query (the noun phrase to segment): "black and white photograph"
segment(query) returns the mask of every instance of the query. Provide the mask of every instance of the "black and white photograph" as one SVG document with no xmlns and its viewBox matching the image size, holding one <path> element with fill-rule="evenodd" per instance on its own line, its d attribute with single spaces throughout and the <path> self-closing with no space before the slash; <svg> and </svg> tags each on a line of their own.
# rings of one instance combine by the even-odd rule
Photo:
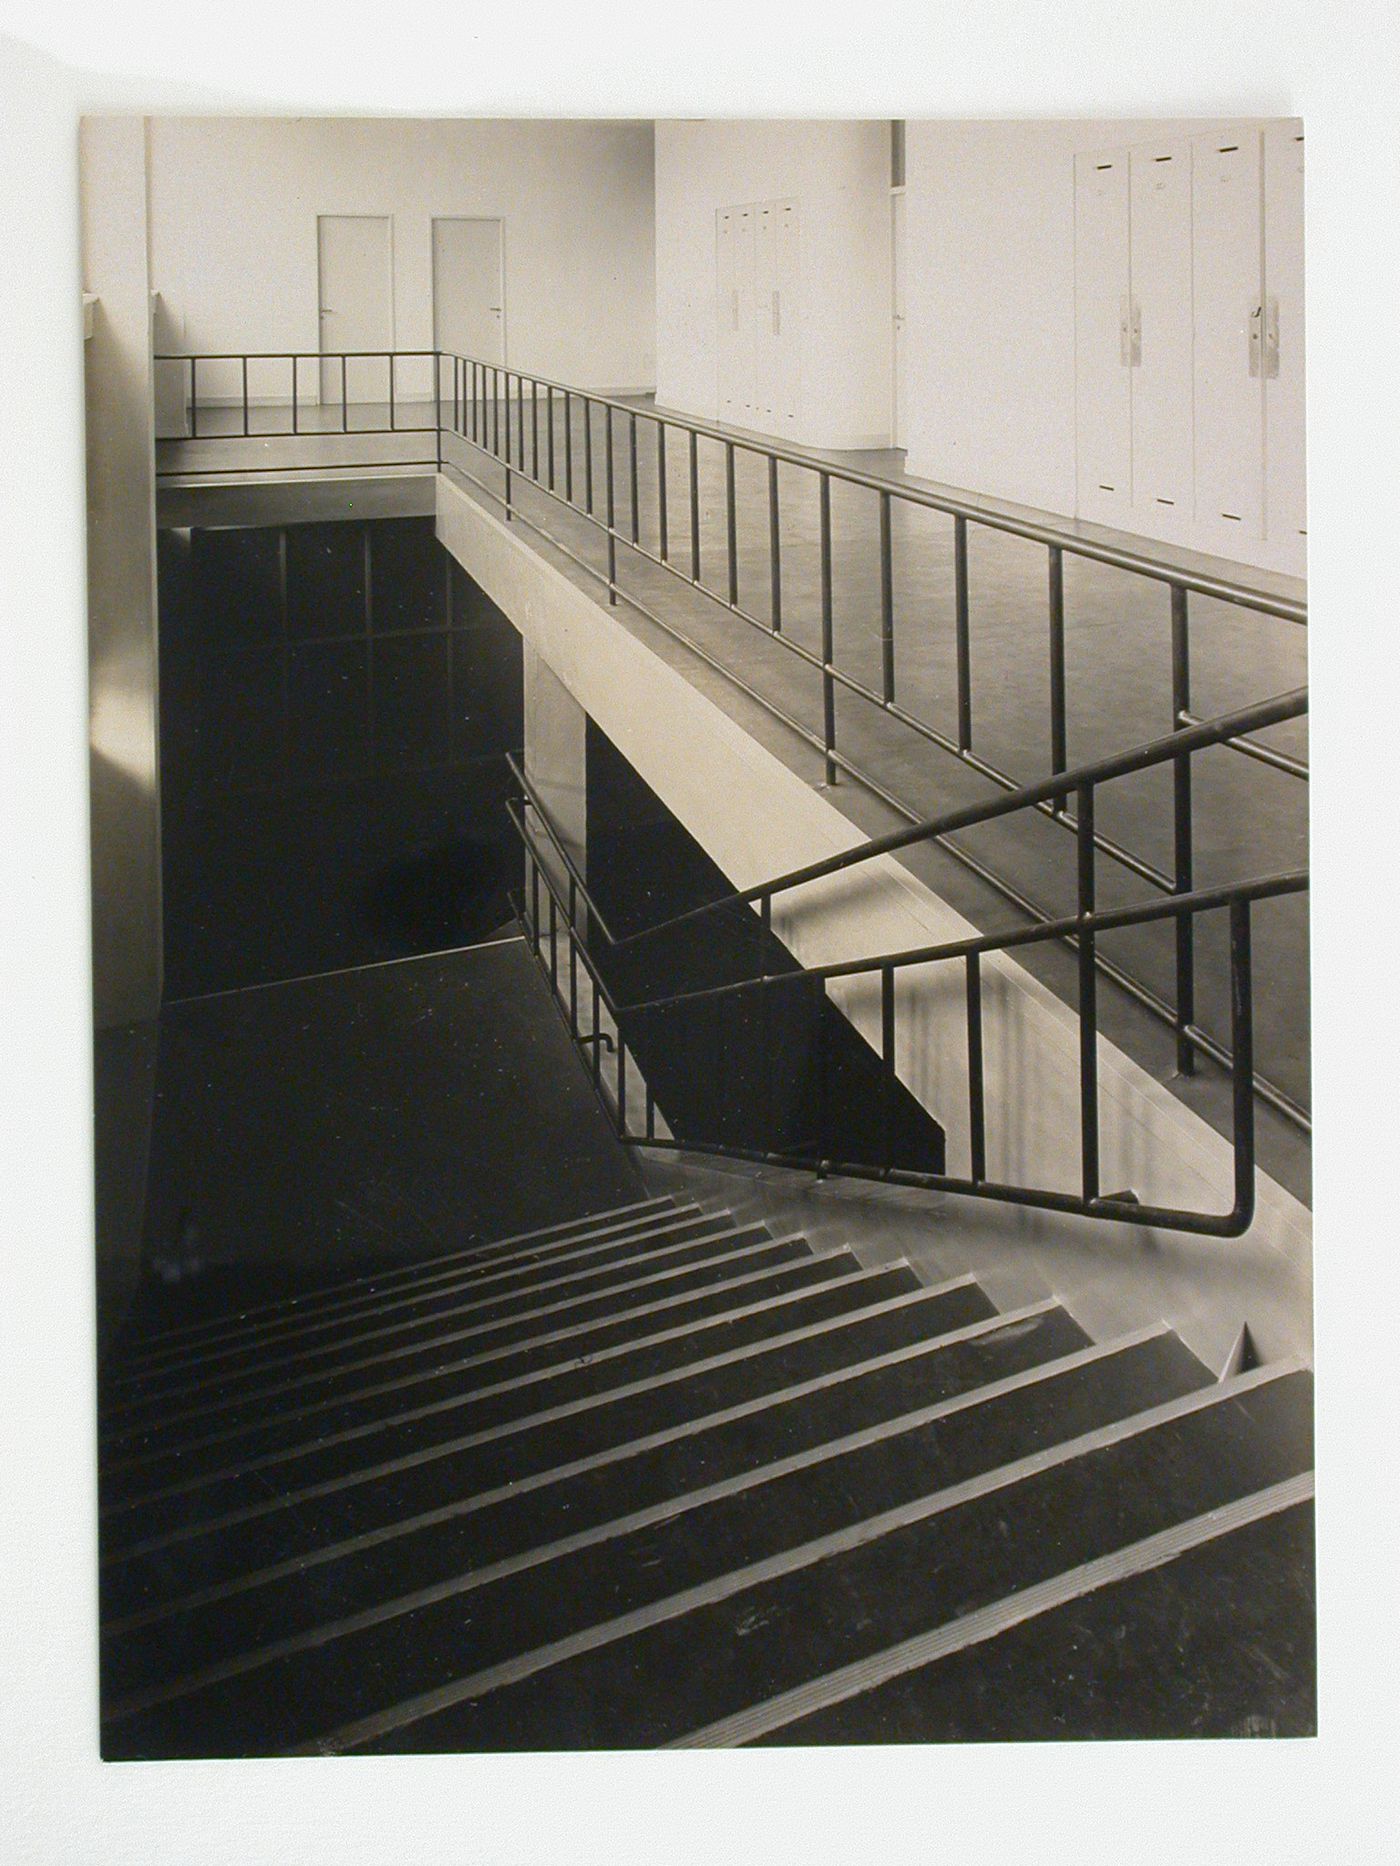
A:
<svg viewBox="0 0 1400 1866">
<path fill-rule="evenodd" d="M 1387 784 L 1360 787 L 1352 761 L 1388 743 L 1386 688 L 1349 712 L 1331 686 L 1381 617 L 1339 585 L 1396 489 L 1381 453 L 1368 508 L 1332 490 L 1338 421 L 1317 358 L 1336 345 L 1335 72 L 1303 80 L 1304 8 L 1259 83 L 1209 62 L 1086 95 L 1058 59 L 1019 93 L 896 62 L 845 100 L 829 69 L 808 96 L 628 65 L 615 96 L 528 66 L 502 84 L 433 21 L 430 86 L 378 80 L 367 16 L 347 14 L 338 98 L 278 64 L 270 16 L 245 23 L 259 66 L 221 69 L 235 14 L 165 73 L 163 8 L 126 55 L 0 38 L 20 130 L 4 181 L 65 268 L 19 305 L 8 350 L 52 484 L 49 672 L 70 726 L 41 756 L 65 774 L 64 976 L 8 1077 L 16 1104 L 60 1027 L 69 1065 L 62 1211 L 38 1231 L 42 1154 L 15 1148 L 33 1319 L 7 1359 L 28 1366 L 60 1332 L 69 1386 L 46 1440 L 67 1475 L 77 1758 L 90 1779 L 71 1843 L 28 1796 L 24 1860 L 593 1859 L 934 1857 L 979 1829 L 993 1858 L 1217 1859 L 1221 1833 L 1273 1832 L 1323 1764 L 1350 1622 L 1328 1635 L 1327 1561 L 1356 1540 L 1340 1478 L 1328 1531 L 1328 1386 L 1360 1352 L 1345 1303 L 1383 1315 L 1386 1142 L 1360 1143 L 1382 1083 L 1337 1084 L 1338 1014 L 1378 1031 L 1391 934 Z M 11 731 L 32 838 L 46 811 L 19 686 Z M 57 375 L 24 366 L 24 331 L 57 304 Z M 1110 1825 L 1114 1796 L 1173 1803 L 1153 1834 Z M 67 149 L 28 211 L 25 149 Z M 42 1323 L 44 1260 L 61 1260 L 66 1322 Z M 43 1446 L 42 1377 L 17 1390 L 32 1448 Z M 274 1783 L 281 1826 L 231 1810 Z M 1394 1480 L 1375 1490 L 1379 1545 L 1394 1531 Z M 1267 1856 L 1322 1857 L 1296 1824 Z M 631 1791 L 625 1826 L 583 1811 Z M 1310 733 L 1311 675 L 1331 709 Z"/>
</svg>

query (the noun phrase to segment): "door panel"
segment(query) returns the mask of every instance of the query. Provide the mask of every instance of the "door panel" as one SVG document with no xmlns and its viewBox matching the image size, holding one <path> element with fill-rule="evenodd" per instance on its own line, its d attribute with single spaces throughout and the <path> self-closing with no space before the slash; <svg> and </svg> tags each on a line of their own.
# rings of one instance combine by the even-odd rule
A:
<svg viewBox="0 0 1400 1866">
<path fill-rule="evenodd" d="M 319 288 L 319 347 L 323 356 L 341 352 L 366 351 L 387 352 L 393 350 L 392 222 L 387 216 L 318 216 Z M 344 387 L 348 403 L 377 403 L 387 400 L 388 364 L 379 359 L 351 359 L 346 363 Z M 321 365 L 321 400 L 339 405 L 342 395 L 341 365 L 338 357 Z"/>
<path fill-rule="evenodd" d="M 798 419 L 801 387 L 801 286 L 799 209 L 795 202 L 779 202 L 777 206 L 776 226 L 777 260 L 778 383 L 776 394 L 777 413 L 780 424 L 794 425 Z"/>
<path fill-rule="evenodd" d="M 498 218 L 435 218 L 432 223 L 434 346 L 445 353 L 497 364 L 505 362 L 503 240 L 503 222 Z"/>
<path fill-rule="evenodd" d="M 755 331 L 755 383 L 754 424 L 767 429 L 772 426 L 776 412 L 780 366 L 780 317 L 777 260 L 776 207 L 772 204 L 758 204 L 754 210 Z"/>
<path fill-rule="evenodd" d="M 716 322 L 717 344 L 717 401 L 719 418 L 734 422 L 737 418 L 735 398 L 738 373 L 739 307 L 736 274 L 736 228 L 737 210 L 718 210 L 716 216 Z"/>
<path fill-rule="evenodd" d="M 1129 235 L 1129 164 L 1126 152 L 1095 152 L 1076 158 L 1075 188 L 1076 388 L 1078 509 L 1081 516 L 1110 523 L 1125 523 L 1132 502 L 1132 448 Z"/>
<path fill-rule="evenodd" d="M 757 211 L 753 204 L 735 209 L 735 264 L 733 284 L 737 305 L 737 324 L 734 355 L 735 373 L 734 403 L 738 420 L 745 426 L 756 425 L 757 335 L 755 309 L 755 226 Z"/>
<path fill-rule="evenodd" d="M 1304 244 L 1304 145 L 1302 133 L 1290 124 L 1264 133 L 1264 249 L 1265 305 L 1264 368 L 1266 435 L 1266 534 L 1271 542 L 1296 542 L 1295 573 L 1304 574 L 1306 527 L 1303 250 Z"/>
<path fill-rule="evenodd" d="M 905 214 L 905 197 L 903 192 L 891 195 L 892 221 L 891 227 L 892 331 L 891 371 L 892 376 L 891 443 L 896 450 L 907 446 L 904 438 L 906 293 Z"/>
<path fill-rule="evenodd" d="M 1260 157 L 1258 132 L 1243 132 L 1235 139 L 1200 138 L 1193 146 L 1193 258 L 1195 377 L 1194 391 L 1196 518 L 1219 537 L 1219 547 L 1228 552 L 1231 534 L 1257 541 L 1262 535 L 1263 384 L 1260 373 L 1262 306 L 1260 266 Z"/>
<path fill-rule="evenodd" d="M 1193 388 L 1191 154 L 1189 142 L 1168 142 L 1133 151 L 1130 158 L 1131 290 L 1133 308 L 1130 340 L 1135 360 L 1132 370 L 1132 483 L 1134 508 L 1164 522 L 1174 514 L 1184 528 L 1191 520 L 1193 499 L 1192 392 Z"/>
</svg>

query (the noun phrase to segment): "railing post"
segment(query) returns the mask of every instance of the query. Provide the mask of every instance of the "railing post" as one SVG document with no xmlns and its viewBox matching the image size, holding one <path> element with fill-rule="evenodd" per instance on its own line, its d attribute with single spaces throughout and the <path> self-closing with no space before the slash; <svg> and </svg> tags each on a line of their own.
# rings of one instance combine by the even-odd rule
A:
<svg viewBox="0 0 1400 1866">
<path fill-rule="evenodd" d="M 607 566 L 609 603 L 614 606 L 617 601 L 615 506 L 613 411 L 611 403 L 604 403 L 606 494 L 605 508 L 608 546 L 608 559 Z"/>
<path fill-rule="evenodd" d="M 568 911 L 569 958 L 569 1015 L 571 1035 L 576 1038 L 578 1034 L 577 1023 L 577 885 L 572 872 L 569 876 Z"/>
<path fill-rule="evenodd" d="M 968 1057 L 970 1177 L 977 1184 L 986 1179 L 985 1122 L 985 1094 L 980 955 L 974 951 L 966 956 L 966 998 L 968 1033 Z"/>
<path fill-rule="evenodd" d="M 967 521 L 964 515 L 954 514 L 955 627 L 958 731 L 958 750 L 964 753 L 972 748 L 971 668 Z"/>
<path fill-rule="evenodd" d="M 881 967 L 881 1113 L 883 1162 L 886 1172 L 895 1165 L 894 1128 L 897 1078 L 895 1068 L 895 968 L 889 964 Z"/>
<path fill-rule="evenodd" d="M 886 705 L 892 704 L 895 696 L 895 677 L 891 493 L 882 490 L 879 495 L 879 537 L 880 559 L 882 696 Z"/>
<path fill-rule="evenodd" d="M 248 358 L 245 353 L 241 358 L 242 429 L 244 437 L 248 437 L 250 430 L 249 419 L 248 362 Z"/>
<path fill-rule="evenodd" d="M 726 558 L 728 603 L 731 608 L 737 607 L 738 599 L 737 525 L 735 450 L 733 441 L 725 441 Z"/>
<path fill-rule="evenodd" d="M 1195 1021 L 1195 917 L 1184 913 L 1175 923 L 1176 963 L 1176 1058 L 1178 1074 L 1189 1075 L 1195 1073 L 1195 1049 L 1188 1033 Z M 1191 759 L 1189 753 L 1173 760 L 1174 892 L 1189 893 L 1194 885 L 1194 837 Z M 1191 706 L 1188 593 L 1183 586 L 1171 585 L 1172 692 L 1173 730 L 1181 730 Z"/>
<path fill-rule="evenodd" d="M 531 394 L 531 471 L 532 477 L 538 484 L 539 476 L 538 393 L 538 380 L 531 378 L 532 389 Z"/>
<path fill-rule="evenodd" d="M 584 494 L 584 509 L 592 517 L 594 510 L 593 465 L 591 402 L 586 395 L 583 399 L 584 431 L 584 467 L 585 471 Z"/>
<path fill-rule="evenodd" d="M 768 507 L 770 563 L 770 626 L 775 634 L 781 634 L 782 619 L 781 530 L 777 457 L 770 454 L 768 461 Z"/>
<path fill-rule="evenodd" d="M 664 564 L 669 561 L 669 540 L 667 480 L 666 431 L 664 421 L 658 421 L 656 425 L 657 443 L 657 468 L 659 557 Z"/>
<path fill-rule="evenodd" d="M 629 411 L 628 426 L 630 507 L 630 526 L 631 542 L 636 546 L 640 540 L 639 517 L 639 487 L 637 445 L 637 415 Z"/>
<path fill-rule="evenodd" d="M 1063 573 L 1063 552 L 1061 547 L 1052 545 L 1048 550 L 1048 591 L 1051 733 L 1051 771 L 1058 774 L 1067 768 L 1066 694 Z M 1063 814 L 1067 794 L 1059 793 L 1050 800 L 1054 814 Z"/>
<path fill-rule="evenodd" d="M 443 460 L 442 435 L 441 353 L 435 349 L 434 357 L 436 467 L 441 472 Z M 391 418 L 392 420 L 392 361 L 390 371 Z"/>
<path fill-rule="evenodd" d="M 547 486 L 552 492 L 555 488 L 555 431 L 554 414 L 555 398 L 553 385 L 547 386 L 546 402 L 547 410 Z"/>
<path fill-rule="evenodd" d="M 190 438 L 198 438 L 197 358 L 191 354 L 190 361 Z"/>
<path fill-rule="evenodd" d="M 564 389 L 564 443 L 565 465 L 565 500 L 572 505 L 574 496 L 573 485 L 572 412 L 572 398 L 570 392 Z"/>
<path fill-rule="evenodd" d="M 1085 919 L 1095 911 L 1095 870 L 1094 787 L 1083 783 L 1076 792 L 1078 865 L 1077 876 L 1078 950 L 1081 1146 L 1083 1200 L 1090 1203 L 1099 1197 L 1099 1152 L 1097 1054 L 1097 980 L 1094 931 Z"/>
<path fill-rule="evenodd" d="M 395 352 L 388 352 L 386 356 L 388 367 L 388 397 L 390 432 L 396 432 L 395 382 Z M 438 457 L 441 464 L 441 421 L 439 421 Z M 455 417 L 455 369 L 454 371 L 454 421 Z M 435 351 L 435 362 L 439 354 Z"/>
<path fill-rule="evenodd" d="M 821 610 L 821 631 L 823 734 L 826 785 L 831 786 L 837 782 L 837 767 L 832 755 L 835 745 L 835 685 L 833 675 L 834 643 L 832 586 L 832 551 L 830 477 L 824 472 L 819 475 Z"/>
<path fill-rule="evenodd" d="M 295 435 L 299 433 L 298 382 L 299 372 L 299 357 L 294 354 L 291 360 L 291 380 L 292 392 L 291 405 L 292 433 Z"/>
<path fill-rule="evenodd" d="M 340 353 L 340 360 L 342 415 L 342 432 L 348 432 L 348 398 L 347 375 L 347 359 L 345 353 Z"/>
<path fill-rule="evenodd" d="M 701 584 L 700 505 L 698 479 L 698 436 L 692 428 L 689 432 L 688 456 L 691 541 L 691 581 L 697 585 Z"/>
<path fill-rule="evenodd" d="M 1235 1178 L 1235 1213 L 1242 1220 L 1252 1214 L 1254 1202 L 1255 1114 L 1251 933 L 1251 904 L 1247 899 L 1232 901 L 1230 911 L 1231 1008 L 1233 1065 L 1233 1130 Z"/>
</svg>

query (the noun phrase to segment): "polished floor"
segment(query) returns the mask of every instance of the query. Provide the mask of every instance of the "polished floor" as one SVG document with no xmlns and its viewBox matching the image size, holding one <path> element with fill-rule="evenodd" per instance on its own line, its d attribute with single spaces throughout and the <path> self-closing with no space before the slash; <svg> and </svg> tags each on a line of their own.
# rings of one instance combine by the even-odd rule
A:
<svg viewBox="0 0 1400 1866">
<path fill-rule="evenodd" d="M 819 785 L 825 773 L 811 742 L 763 709 L 776 706 L 809 733 L 821 731 L 820 677 L 772 635 L 773 570 L 767 466 L 759 455 L 735 449 L 735 576 L 740 617 L 727 604 L 725 456 L 720 441 L 699 439 L 692 501 L 688 437 L 670 428 L 660 449 L 649 403 L 613 416 L 612 507 L 620 533 L 661 554 L 660 479 L 666 480 L 666 554 L 680 576 L 619 545 L 617 586 L 692 644 L 682 645 L 624 601 L 616 613 Z M 1064 574 L 1067 755 L 1072 766 L 1170 731 L 1170 602 L 1164 585 L 1066 553 Z M 1046 549 L 976 522 L 968 527 L 972 751 L 1014 780 L 1028 783 L 1050 770 L 1050 669 Z M 893 673 L 897 706 L 948 738 L 957 733 L 953 520 L 892 501 Z M 1196 760 L 1194 815 L 1197 886 L 1303 866 L 1307 850 L 1306 784 L 1221 747 Z M 526 471 L 511 474 L 515 509 L 595 572 L 561 555 L 561 567 L 598 597 L 607 554 L 603 532 L 546 490 L 552 453 L 555 492 L 607 514 L 605 413 L 594 405 L 589 423 L 574 404 L 566 452 L 561 399 L 554 398 L 552 449 L 545 407 L 494 411 Z M 1208 596 L 1191 598 L 1192 710 L 1201 718 L 1287 691 L 1306 682 L 1306 629 Z M 1256 912 L 1256 1063 L 1296 1103 L 1309 1101 L 1307 897 L 1268 902 Z M 838 689 L 835 724 L 839 749 L 917 814 L 932 814 L 995 796 L 987 779 L 857 694 Z M 837 481 L 831 486 L 833 664 L 871 688 L 882 684 L 878 495 Z M 815 653 L 821 645 L 821 583 L 818 474 L 786 462 L 777 469 L 782 635 Z M 1073 905 L 1074 841 L 1062 828 L 1037 815 L 965 833 L 964 850 L 1051 913 Z M 1170 771 L 1164 769 L 1104 786 L 1098 796 L 1099 831 L 1161 870 L 1172 868 Z M 214 472 L 328 448 L 341 459 L 381 457 L 392 436 L 355 435 L 388 415 L 368 405 L 351 413 L 350 432 L 315 441 L 219 439 L 165 448 L 165 465 Z M 980 926 L 1013 925 L 1019 917 L 1002 896 L 939 850 L 921 849 L 905 859 Z M 1161 926 L 1105 938 L 1103 952 L 1162 998 L 1173 995 L 1172 936 Z M 1223 927 L 1201 923 L 1197 1022 L 1223 1040 L 1229 1022 Z M 1131 1006 L 1108 1003 L 1104 1028 L 1166 1079 L 1175 1072 L 1171 1043 Z M 1277 1142 L 1274 1170 L 1297 1189 L 1307 1187 L 1306 1148 L 1286 1123 L 1265 1115 L 1265 1147 Z M 888 806 L 843 777 L 832 794 L 850 816 L 873 833 L 900 820 Z M 504 478 L 499 462 L 449 433 L 444 458 L 498 495 Z M 1101 856 L 1097 886 L 1104 906 L 1154 898 L 1150 886 Z M 1047 950 L 1022 955 L 1054 989 L 1073 997 L 1073 961 Z M 825 457 L 899 483 L 903 456 L 885 453 Z M 1227 1119 L 1219 1081 L 1176 1085 L 1212 1119 Z M 1266 734 L 1279 751 L 1306 756 L 1305 721 Z M 242 411 L 214 410 L 209 421 L 236 431 Z M 1297 586 L 1260 574 L 1259 588 L 1294 595 Z M 396 410 L 396 420 L 428 418 L 425 408 Z M 286 413 L 252 410 L 272 428 Z M 691 581 L 698 530 L 699 584 Z"/>
</svg>

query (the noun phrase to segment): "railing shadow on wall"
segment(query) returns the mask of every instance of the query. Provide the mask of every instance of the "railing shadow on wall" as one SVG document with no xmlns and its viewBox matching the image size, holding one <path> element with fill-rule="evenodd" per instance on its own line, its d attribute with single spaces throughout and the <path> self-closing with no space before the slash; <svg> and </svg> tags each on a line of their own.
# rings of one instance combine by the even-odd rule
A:
<svg viewBox="0 0 1400 1866">
<path fill-rule="evenodd" d="M 1198 892 L 1198 843 L 1190 752 L 1152 761 L 1171 770 L 1170 859 L 1164 862 L 1091 824 L 1087 843 L 1070 774 L 1065 559 L 1109 567 L 1168 593 L 1170 726 L 1183 740 L 1201 725 L 1192 697 L 1192 597 L 1224 602 L 1291 629 L 1306 624 L 1306 604 L 1244 581 L 1198 571 L 1060 527 L 1021 518 L 745 435 L 599 395 L 510 367 L 442 352 L 158 354 L 157 367 L 188 372 L 192 440 L 292 442 L 317 457 L 236 465 L 237 447 L 202 469 L 182 444 L 164 444 L 163 474 L 299 471 L 325 467 L 447 467 L 564 555 L 586 575 L 705 661 L 819 754 L 827 783 L 852 778 L 912 824 L 924 814 L 885 783 L 839 733 L 838 696 L 847 695 L 918 743 L 929 744 L 1013 799 L 1024 789 L 1017 776 L 978 748 L 974 702 L 975 625 L 968 539 L 984 531 L 1027 542 L 1045 551 L 1045 615 L 1023 625 L 1042 629 L 1048 694 L 1044 737 L 1050 780 L 1024 809 L 1075 838 L 1075 845 L 1178 902 Z M 930 592 L 898 588 L 896 541 L 912 514 L 951 521 L 951 652 L 946 673 L 952 716 L 945 728 L 906 702 L 901 617 L 909 609 L 922 645 Z M 619 546 L 626 558 L 664 573 L 789 654 L 814 679 L 815 719 L 803 718 L 747 675 L 742 654 L 717 652 L 639 592 L 619 585 Z M 1174 1032 L 1177 1070 L 1190 1076 L 1200 1056 L 1233 1071 L 1233 1042 L 1205 1029 L 1198 1014 L 1197 916 L 1167 911 L 1113 922 L 1124 929 L 1169 920 L 1175 937 L 1166 990 L 1094 948 L 1094 965 Z M 870 674 L 857 673 L 838 656 L 834 595 L 853 541 L 833 516 L 833 490 L 875 501 Z M 1043 928 L 1064 918 L 990 860 L 952 837 L 950 825 L 928 839 Z M 1291 780 L 1307 780 L 1307 763 L 1255 724 L 1209 742 Z M 803 543 L 815 560 L 815 576 L 799 570 L 783 527 L 796 476 L 815 494 L 815 521 Z M 583 521 L 604 548 L 600 564 L 521 502 L 525 488 Z M 399 460 L 352 452 L 365 436 L 432 436 L 432 453 Z M 739 462 L 758 467 L 761 540 L 740 537 Z M 1299 1097 L 1256 1072 L 1256 1092 L 1302 1131 L 1310 1120 Z M 706 535 L 701 446 L 718 455 L 721 521 Z M 221 401 L 200 414 L 200 384 L 214 381 Z M 312 365 L 320 372 L 314 401 L 298 391 Z M 260 404 L 281 371 L 285 402 Z"/>
</svg>

